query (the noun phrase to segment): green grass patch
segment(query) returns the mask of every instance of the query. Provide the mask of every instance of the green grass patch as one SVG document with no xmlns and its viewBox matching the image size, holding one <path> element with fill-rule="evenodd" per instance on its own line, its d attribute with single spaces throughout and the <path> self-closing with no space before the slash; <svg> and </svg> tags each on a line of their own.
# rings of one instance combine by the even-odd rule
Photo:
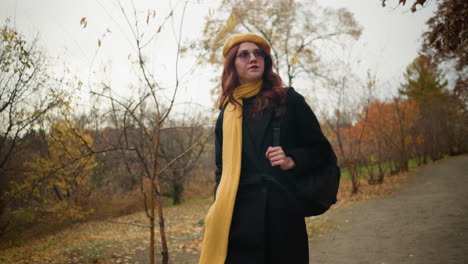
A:
<svg viewBox="0 0 468 264">
<path fill-rule="evenodd" d="M 213 202 L 213 198 L 196 198 L 198 199 L 193 199 L 186 201 L 183 202 L 182 205 L 192 206 L 193 205 L 201 205 L 212 204 Z"/>
<path fill-rule="evenodd" d="M 366 166 L 360 166 L 358 169 L 360 178 L 367 178 L 369 173 L 372 171 L 376 174 L 378 172 L 379 168 L 378 169 L 378 164 L 372 164 L 374 165 Z M 395 167 L 396 166 L 396 162 L 386 162 L 381 164 L 382 169 L 389 171 L 391 167 Z M 341 175 L 342 179 L 347 180 L 351 180 L 350 174 L 349 173 L 347 169 L 342 169 L 341 171 Z M 412 159 L 408 161 L 408 168 L 414 168 L 418 167 L 418 164 L 417 159 Z M 428 158 L 427 161 L 430 161 L 430 158 Z"/>
</svg>

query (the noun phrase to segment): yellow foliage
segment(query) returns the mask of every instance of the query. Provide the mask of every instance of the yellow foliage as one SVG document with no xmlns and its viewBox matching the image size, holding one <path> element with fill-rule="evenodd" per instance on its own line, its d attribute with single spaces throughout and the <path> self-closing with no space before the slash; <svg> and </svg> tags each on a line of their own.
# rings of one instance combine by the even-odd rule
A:
<svg viewBox="0 0 468 264">
<path fill-rule="evenodd" d="M 80 208 L 78 204 L 86 196 L 80 194 L 87 190 L 89 178 L 93 170 L 97 165 L 94 155 L 90 153 L 89 148 L 93 142 L 91 136 L 80 129 L 75 127 L 71 121 L 61 120 L 51 125 L 50 133 L 47 135 L 48 151 L 47 155 L 41 155 L 37 154 L 33 156 L 33 161 L 25 163 L 29 170 L 25 175 L 26 177 L 22 183 L 17 183 L 13 185 L 10 194 L 23 192 L 33 196 L 35 201 L 40 201 L 38 206 L 56 215 L 59 220 L 71 219 L 78 220 L 84 217 L 87 212 L 83 212 Z"/>
<path fill-rule="evenodd" d="M 82 17 L 84 18 L 81 18 L 80 23 L 81 26 L 83 26 L 83 28 L 86 28 L 87 24 L 87 20 L 86 17 Z"/>
<path fill-rule="evenodd" d="M 291 57 L 290 64 L 292 66 L 294 66 L 298 61 L 298 57 L 296 53 L 293 57 L 292 59 Z"/>
<path fill-rule="evenodd" d="M 230 31 L 235 27 L 236 23 L 236 17 L 234 13 L 231 13 L 231 14 L 228 19 L 227 22 L 227 31 Z"/>
</svg>

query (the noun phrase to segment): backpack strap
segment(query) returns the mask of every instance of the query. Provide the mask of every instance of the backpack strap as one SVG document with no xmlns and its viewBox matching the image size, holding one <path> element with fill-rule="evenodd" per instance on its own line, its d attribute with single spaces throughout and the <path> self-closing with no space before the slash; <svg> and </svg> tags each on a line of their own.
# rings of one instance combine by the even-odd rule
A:
<svg viewBox="0 0 468 264">
<path fill-rule="evenodd" d="M 281 117 L 285 114 L 286 108 L 286 103 L 279 106 L 276 106 L 274 110 L 273 130 L 273 146 L 280 146 L 280 127 Z M 284 88 L 286 92 L 286 97 L 289 90 L 289 87 L 285 88 Z"/>
<path fill-rule="evenodd" d="M 275 108 L 275 113 L 273 123 L 273 146 L 280 146 L 280 126 L 281 118 L 284 114 L 286 106 L 284 104 L 280 106 Z"/>
</svg>

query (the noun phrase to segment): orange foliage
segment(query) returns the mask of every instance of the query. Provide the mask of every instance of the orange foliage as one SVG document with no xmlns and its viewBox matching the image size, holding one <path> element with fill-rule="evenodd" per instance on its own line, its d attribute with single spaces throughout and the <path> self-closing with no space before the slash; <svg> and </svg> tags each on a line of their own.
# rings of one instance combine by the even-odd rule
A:
<svg viewBox="0 0 468 264">
<path fill-rule="evenodd" d="M 419 115 L 419 106 L 414 101 L 398 99 L 394 99 L 393 102 L 381 102 L 377 101 L 371 104 L 364 112 L 360 121 L 346 129 L 344 134 L 351 141 L 360 141 L 364 143 L 373 143 L 381 141 L 384 139 L 390 140 L 394 142 L 401 142 L 403 137 L 406 144 L 413 142 L 419 141 L 422 139 L 411 138 L 416 136 L 418 136 L 410 132 L 416 123 Z"/>
</svg>

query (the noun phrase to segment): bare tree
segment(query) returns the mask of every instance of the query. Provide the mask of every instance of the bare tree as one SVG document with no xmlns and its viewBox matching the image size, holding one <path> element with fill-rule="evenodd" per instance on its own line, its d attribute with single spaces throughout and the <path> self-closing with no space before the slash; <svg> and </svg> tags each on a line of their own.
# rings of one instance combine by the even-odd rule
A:
<svg viewBox="0 0 468 264">
<path fill-rule="evenodd" d="M 261 35 L 270 43 L 274 60 L 275 71 L 283 77 L 286 84 L 291 86 L 294 80 L 299 77 L 327 79 L 326 70 L 328 70 L 328 64 L 322 62 L 323 57 L 320 52 L 320 44 L 327 43 L 327 45 L 341 45 L 351 40 L 359 38 L 362 30 L 355 19 L 352 13 L 345 9 L 338 9 L 322 8 L 314 1 L 305 2 L 292 0 L 286 1 L 266 1 L 261 4 L 257 1 L 247 0 L 237 1 L 223 0 L 216 12 L 217 16 L 211 15 L 207 17 L 202 42 L 204 52 L 203 57 L 206 62 L 215 65 L 222 65 L 223 60 L 220 51 L 225 40 L 232 34 L 250 32 Z"/>
<path fill-rule="evenodd" d="M 208 129 L 201 124 L 206 123 L 206 118 L 200 116 L 186 116 L 179 120 L 169 120 L 172 128 L 163 132 L 161 136 L 162 137 L 160 149 L 160 160 L 167 164 L 182 152 L 183 152 L 197 141 L 201 137 L 205 134 L 210 132 L 214 132 L 211 127 Z M 208 141 L 206 139 L 177 160 L 163 176 L 162 174 L 162 179 L 166 186 L 166 190 L 165 195 L 173 199 L 173 204 L 176 205 L 181 203 L 182 195 L 184 191 L 184 186 L 187 179 L 187 175 L 196 167 Z"/>
<path fill-rule="evenodd" d="M 358 192 L 360 184 L 360 166 L 364 165 L 364 158 L 362 152 L 364 134 L 366 129 L 365 120 L 367 120 L 369 106 L 372 100 L 372 94 L 375 83 L 374 76 L 368 75 L 369 80 L 366 84 L 362 84 L 361 80 L 354 74 L 349 64 L 343 63 L 334 80 L 328 83 L 329 87 L 332 88 L 332 95 L 336 100 L 333 104 L 332 115 L 326 114 L 325 109 L 321 109 L 325 124 L 325 131 L 328 131 L 328 136 L 337 154 L 341 166 L 347 170 L 350 176 L 352 184 L 352 195 Z M 364 121 L 362 126 L 353 126 L 359 121 Z"/>
<path fill-rule="evenodd" d="M 143 196 L 143 209 L 149 221 L 150 243 L 150 263 L 155 263 L 155 229 L 158 224 L 161 241 L 161 247 L 162 263 L 169 263 L 169 254 L 165 229 L 165 219 L 161 200 L 164 193 L 162 186 L 162 175 L 169 172 L 179 163 L 182 167 L 186 167 L 191 160 L 180 161 L 184 157 L 198 151 L 194 150 L 200 147 L 211 133 L 211 130 L 203 130 L 204 132 L 191 140 L 191 144 L 187 144 L 179 149 L 179 153 L 166 160 L 161 160 L 164 135 L 174 129 L 170 121 L 170 115 L 174 111 L 176 96 L 180 87 L 181 78 L 178 67 L 181 51 L 182 25 L 188 1 L 185 1 L 181 11 L 181 21 L 177 32 L 173 32 L 177 37 L 177 49 L 175 57 L 175 82 L 173 88 L 165 88 L 160 86 L 154 74 L 148 69 L 148 62 L 144 55 L 144 51 L 148 44 L 155 40 L 161 29 L 174 16 L 175 6 L 160 26 L 152 27 L 157 29 L 153 32 L 141 32 L 142 19 L 138 17 L 136 9 L 133 5 L 131 15 L 119 1 L 120 10 L 131 31 L 134 48 L 136 54 L 139 80 L 138 85 L 138 94 L 134 96 L 121 97 L 117 96 L 110 85 L 103 84 L 103 91 L 93 91 L 92 94 L 109 102 L 111 110 L 108 114 L 119 134 L 118 142 L 114 142 L 112 148 L 117 148 L 123 154 L 130 158 L 133 164 L 126 164 L 129 171 L 138 175 L 140 191 Z M 155 15 L 155 11 L 149 11 L 144 21 L 148 24 Z"/>
</svg>

